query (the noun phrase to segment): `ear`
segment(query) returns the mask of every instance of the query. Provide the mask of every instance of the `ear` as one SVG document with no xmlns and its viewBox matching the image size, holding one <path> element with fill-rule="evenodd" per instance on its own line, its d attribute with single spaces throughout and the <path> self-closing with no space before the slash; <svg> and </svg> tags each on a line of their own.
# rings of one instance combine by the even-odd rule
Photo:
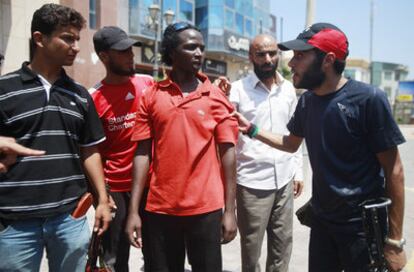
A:
<svg viewBox="0 0 414 272">
<path fill-rule="evenodd" d="M 106 63 L 108 61 L 109 57 L 107 53 L 108 52 L 102 51 L 98 53 L 98 56 L 100 60 L 104 63 Z"/>
<path fill-rule="evenodd" d="M 252 50 L 249 50 L 249 61 L 252 62 L 253 62 L 254 58 L 253 59 L 253 54 Z"/>
<path fill-rule="evenodd" d="M 333 65 L 336 59 L 336 54 L 332 52 L 330 52 L 326 54 L 324 60 L 324 64 L 326 64 Z"/>
<path fill-rule="evenodd" d="M 43 40 L 45 36 L 40 32 L 38 31 L 36 31 L 32 33 L 32 38 L 33 42 L 36 46 L 37 47 L 42 48 L 44 47 Z"/>
</svg>

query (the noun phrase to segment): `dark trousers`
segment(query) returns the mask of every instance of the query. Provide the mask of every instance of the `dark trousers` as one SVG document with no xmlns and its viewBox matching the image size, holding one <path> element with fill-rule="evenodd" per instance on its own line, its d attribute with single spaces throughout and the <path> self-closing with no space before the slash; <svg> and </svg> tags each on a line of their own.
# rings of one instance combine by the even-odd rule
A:
<svg viewBox="0 0 414 272">
<path fill-rule="evenodd" d="M 173 216 L 148 212 L 148 234 L 151 245 L 150 251 L 151 265 L 149 271 L 166 272 L 184 272 L 185 252 L 187 251 L 189 262 L 194 272 L 222 272 L 221 245 L 221 223 L 222 213 L 221 209 L 209 213 L 191 216 Z"/>
<path fill-rule="evenodd" d="M 309 272 L 319 272 L 323 271 L 338 272 L 342 271 L 349 272 L 359 272 L 368 271 L 369 258 L 367 242 L 363 230 L 355 231 L 334 230 L 328 227 L 318 219 L 317 219 L 312 222 L 309 249 Z"/>
<path fill-rule="evenodd" d="M 110 192 L 111 195 L 117 207 L 116 213 L 107 231 L 103 235 L 102 239 L 103 255 L 105 263 L 115 272 L 128 272 L 129 268 L 128 264 L 130 251 L 130 244 L 127 236 L 125 232 L 125 228 L 130 198 L 130 192 Z M 142 230 L 142 237 L 144 246 L 142 250 L 144 257 L 145 268 L 149 262 L 146 252 L 147 248 L 151 245 L 147 242 L 146 231 L 146 213 L 144 209 L 146 201 L 147 191 L 144 191 L 143 199 L 141 204 L 140 215 L 143 223 Z M 149 271 L 146 268 L 145 271 Z"/>
</svg>

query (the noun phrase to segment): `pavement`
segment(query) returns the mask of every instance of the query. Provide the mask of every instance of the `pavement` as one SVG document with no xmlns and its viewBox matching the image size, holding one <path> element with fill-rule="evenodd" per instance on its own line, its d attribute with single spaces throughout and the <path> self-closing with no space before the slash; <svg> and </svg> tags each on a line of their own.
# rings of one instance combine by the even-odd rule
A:
<svg viewBox="0 0 414 272">
<path fill-rule="evenodd" d="M 405 247 L 408 262 L 403 272 L 414 272 L 414 125 L 403 125 L 400 127 L 408 142 L 400 146 L 400 151 L 405 173 L 405 207 L 404 230 L 404 235 L 407 241 L 406 248 Z M 295 216 L 293 227 L 293 249 L 289 271 L 292 272 L 302 272 L 307 271 L 308 257 L 309 228 L 300 225 Z M 239 234 L 231 243 L 222 246 L 223 264 L 223 271 L 233 272 L 237 272 L 241 271 L 240 248 Z M 294 202 L 295 210 L 302 206 L 311 196 L 311 185 L 310 181 L 311 173 L 307 154 L 304 155 L 304 165 L 305 187 L 303 194 Z M 130 255 L 130 271 L 143 271 L 143 261 L 141 251 L 132 247 Z M 265 267 L 266 255 L 266 236 L 263 243 L 262 254 L 260 261 L 263 271 Z M 41 268 L 41 272 L 49 271 L 44 259 Z M 88 211 L 88 217 L 90 224 L 92 224 L 93 214 L 93 210 Z M 190 265 L 186 264 L 186 270 L 191 271 Z"/>
</svg>

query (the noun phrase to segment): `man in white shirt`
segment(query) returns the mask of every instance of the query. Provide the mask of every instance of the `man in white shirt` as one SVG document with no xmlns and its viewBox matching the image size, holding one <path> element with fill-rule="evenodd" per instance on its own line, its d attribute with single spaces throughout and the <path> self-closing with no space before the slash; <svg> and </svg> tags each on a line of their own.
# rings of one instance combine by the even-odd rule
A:
<svg viewBox="0 0 414 272">
<path fill-rule="evenodd" d="M 293 199 L 301 194 L 303 188 L 302 161 L 302 154 L 300 149 L 295 155 L 274 149 L 258 141 L 251 140 L 248 136 L 252 137 L 255 131 L 249 131 L 248 135 L 240 136 L 237 148 L 237 209 L 238 225 L 241 237 L 242 265 L 242 271 L 260 271 L 259 259 L 265 230 L 268 236 L 266 271 L 287 271 L 292 249 Z M 294 111 L 297 103 L 295 88 L 276 71 L 278 63 L 278 49 L 276 40 L 268 35 L 259 35 L 254 38 L 249 51 L 249 58 L 254 67 L 254 72 L 242 79 L 235 82 L 231 88 L 230 99 L 240 113 L 263 129 L 280 133 L 288 133 L 286 126 Z"/>
</svg>

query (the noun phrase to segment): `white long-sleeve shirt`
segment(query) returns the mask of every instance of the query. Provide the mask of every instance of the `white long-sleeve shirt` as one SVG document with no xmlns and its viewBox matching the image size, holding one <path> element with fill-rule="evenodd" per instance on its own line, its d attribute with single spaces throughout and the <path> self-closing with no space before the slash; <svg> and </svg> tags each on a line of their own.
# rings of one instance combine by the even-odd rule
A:
<svg viewBox="0 0 414 272">
<path fill-rule="evenodd" d="M 252 73 L 246 77 L 233 83 L 231 89 L 230 100 L 241 114 L 260 128 L 274 133 L 287 135 L 289 132 L 286 126 L 293 114 L 297 103 L 297 99 L 295 89 L 291 83 L 278 74 L 278 84 L 273 84 L 271 91 L 260 81 L 254 73 Z M 237 181 L 240 185 L 251 188 L 262 190 L 269 190 L 283 188 L 290 180 L 303 180 L 303 160 L 301 147 L 297 152 L 293 154 L 277 150 L 255 139 L 251 139 L 245 135 L 241 135 L 237 145 Z"/>
</svg>

